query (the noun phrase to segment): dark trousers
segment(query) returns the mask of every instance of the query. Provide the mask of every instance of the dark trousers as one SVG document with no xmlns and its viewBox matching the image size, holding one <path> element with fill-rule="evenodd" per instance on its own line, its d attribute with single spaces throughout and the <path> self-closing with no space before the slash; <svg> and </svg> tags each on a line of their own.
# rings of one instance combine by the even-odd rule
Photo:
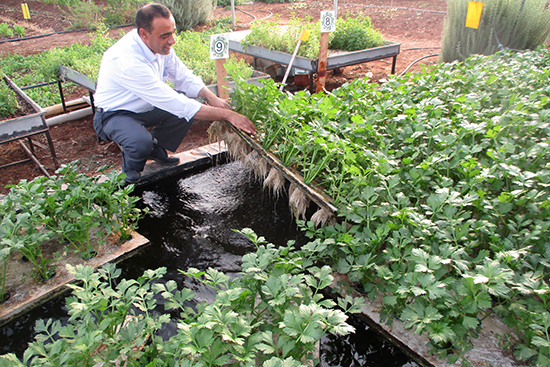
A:
<svg viewBox="0 0 550 367">
<path fill-rule="evenodd" d="M 155 145 L 174 152 L 178 147 L 188 131 L 192 122 L 157 108 L 147 112 L 139 113 L 121 110 L 117 111 L 104 111 L 97 107 L 94 118 L 94 128 L 99 137 L 107 141 L 112 141 L 118 144 L 122 151 L 122 171 L 126 173 L 130 170 L 139 172 L 143 170 L 146 161 Z M 149 132 L 149 127 L 153 127 Z"/>
</svg>

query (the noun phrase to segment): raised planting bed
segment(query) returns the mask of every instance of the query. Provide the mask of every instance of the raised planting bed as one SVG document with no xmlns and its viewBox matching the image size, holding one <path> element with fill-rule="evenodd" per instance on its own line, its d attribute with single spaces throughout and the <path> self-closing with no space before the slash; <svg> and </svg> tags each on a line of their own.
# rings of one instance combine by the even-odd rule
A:
<svg viewBox="0 0 550 367">
<path fill-rule="evenodd" d="M 465 64 L 440 64 L 415 75 L 392 78 L 381 87 L 360 79 L 325 94 L 297 93 L 290 98 L 273 83 L 268 83 L 260 90 L 243 90 L 232 97 L 241 112 L 258 122 L 257 145 L 274 155 L 272 161 L 297 170 L 304 178 L 304 183 L 322 191 L 331 198 L 327 203 L 338 208 L 338 218 L 319 229 L 309 215 L 299 215 L 306 231 L 319 242 L 311 251 L 324 263 L 331 264 L 334 274 L 345 274 L 340 283 L 348 282 L 351 292 L 360 288 L 374 320 L 395 334 L 399 327 L 402 339 L 419 337 L 416 345 L 440 358 L 438 365 L 460 363 L 480 365 L 489 360 L 491 365 L 547 364 L 549 324 L 548 311 L 548 217 L 548 149 L 546 75 L 548 52 L 524 52 L 487 57 L 473 56 Z M 508 85 L 514 85 L 514 104 L 504 98 L 491 98 L 495 91 L 508 90 Z M 238 157 L 246 164 L 253 158 L 270 156 L 269 154 L 246 151 Z M 257 174 L 266 184 L 273 169 L 263 168 Z M 229 145 L 228 151 L 240 151 Z"/>
<path fill-rule="evenodd" d="M 67 285 L 75 283 L 74 275 L 69 272 L 65 265 L 77 266 L 78 264 L 98 268 L 107 263 L 118 263 L 150 243 L 148 240 L 136 232 L 133 232 L 131 240 L 121 243 L 116 236 L 110 236 L 104 244 L 99 247 L 96 256 L 88 260 L 83 259 L 77 254 L 67 249 L 64 243 L 52 241 L 45 246 L 44 255 L 50 259 L 60 257 L 55 267 L 55 274 L 51 279 L 43 280 L 33 276 L 33 264 L 24 258 L 18 253 L 11 254 L 7 267 L 7 276 L 6 287 L 9 293 L 9 299 L 0 305 L 0 326 L 70 289 Z"/>
<path fill-rule="evenodd" d="M 45 175 L 49 174 L 35 156 L 33 143 L 31 137 L 40 134 L 45 134 L 47 139 L 51 155 L 55 166 L 57 167 L 58 163 L 49 130 L 44 117 L 45 111 L 22 91 L 10 78 L 4 75 L 3 81 L 16 93 L 22 116 L 13 117 L 0 121 L 0 144 L 2 144 L 18 140 L 22 148 L 29 157 L 28 159 L 4 164 L 0 168 L 33 160 L 43 172 Z M 28 148 L 20 139 L 27 139 L 29 146 Z"/>
<path fill-rule="evenodd" d="M 391 73 L 395 73 L 396 59 L 400 52 L 400 44 L 391 42 L 386 45 L 369 49 L 349 52 L 330 50 L 327 59 L 327 63 L 326 70 L 332 70 L 338 68 L 391 57 L 393 59 Z M 250 32 L 249 30 L 226 33 L 229 39 L 229 49 L 233 51 L 253 56 L 256 64 L 256 59 L 263 59 L 268 60 L 285 65 L 289 64 L 292 57 L 289 53 L 269 49 L 253 45 L 248 45 L 244 46 L 240 44 Z M 314 59 L 298 56 L 296 56 L 292 64 L 293 67 L 313 73 L 317 72 L 318 68 L 318 59 Z"/>
<path fill-rule="evenodd" d="M 22 180 L 16 185 L 7 186 L 11 189 L 0 203 L 0 325 L 66 290 L 73 278 L 65 269 L 67 265 L 87 265 L 96 268 L 108 262 L 118 261 L 149 241 L 136 233 L 137 222 L 146 212 L 136 207 L 137 198 L 130 195 L 135 186 L 123 184 L 124 175 L 114 171 L 106 172 L 105 168 L 99 170 L 94 177 L 79 173 L 75 162 L 59 168 L 54 176 L 41 176 L 30 181 Z"/>
</svg>

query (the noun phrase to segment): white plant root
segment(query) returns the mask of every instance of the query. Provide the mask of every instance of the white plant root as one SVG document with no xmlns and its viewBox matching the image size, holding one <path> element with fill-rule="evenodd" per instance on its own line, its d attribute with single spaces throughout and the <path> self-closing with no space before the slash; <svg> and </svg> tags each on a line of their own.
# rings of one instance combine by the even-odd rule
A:
<svg viewBox="0 0 550 367">
<path fill-rule="evenodd" d="M 254 150 L 245 157 L 244 165 L 252 170 L 256 179 L 261 182 L 265 179 L 268 174 L 269 170 L 269 165 L 265 159 L 255 150 Z"/>
<path fill-rule="evenodd" d="M 334 214 L 329 210 L 325 208 L 321 208 L 315 212 L 312 216 L 311 219 L 316 227 L 324 226 L 328 224 L 333 224 L 336 222 L 336 218 Z"/>
<path fill-rule="evenodd" d="M 285 187 L 286 179 L 276 168 L 272 167 L 263 183 L 264 188 L 268 187 L 272 191 L 275 198 L 278 198 L 283 192 Z"/>
<path fill-rule="evenodd" d="M 222 141 L 226 139 L 226 136 L 229 131 L 229 127 L 226 122 L 222 121 L 214 121 L 209 127 L 207 131 L 209 135 L 209 138 L 210 142 L 216 142 L 220 143 Z"/>
<path fill-rule="evenodd" d="M 295 187 L 292 192 L 289 196 L 289 205 L 291 209 L 293 216 L 297 219 L 301 218 L 305 220 L 305 213 L 309 205 L 310 200 L 308 196 L 299 188 Z"/>
<path fill-rule="evenodd" d="M 244 163 L 247 155 L 249 154 L 251 149 L 247 142 L 243 139 L 236 133 L 232 132 L 226 134 L 225 141 L 227 145 L 230 158 L 234 160 L 239 160 Z"/>
</svg>

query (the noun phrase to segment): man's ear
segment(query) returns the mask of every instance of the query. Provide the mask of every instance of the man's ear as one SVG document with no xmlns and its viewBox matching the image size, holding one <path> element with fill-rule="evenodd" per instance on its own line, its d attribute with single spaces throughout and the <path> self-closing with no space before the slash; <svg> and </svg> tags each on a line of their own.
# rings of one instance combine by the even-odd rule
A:
<svg viewBox="0 0 550 367">
<path fill-rule="evenodd" d="M 140 28 L 138 31 L 140 37 L 144 40 L 146 40 L 147 39 L 149 35 L 147 31 L 143 28 Z"/>
</svg>

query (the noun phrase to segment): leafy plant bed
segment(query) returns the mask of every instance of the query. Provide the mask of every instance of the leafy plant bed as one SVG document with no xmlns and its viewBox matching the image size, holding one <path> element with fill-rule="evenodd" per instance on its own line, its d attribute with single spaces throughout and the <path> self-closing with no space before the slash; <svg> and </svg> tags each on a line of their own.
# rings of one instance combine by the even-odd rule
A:
<svg viewBox="0 0 550 367">
<path fill-rule="evenodd" d="M 281 26 L 276 23 L 267 21 L 254 23 L 250 30 L 228 33 L 230 39 L 229 48 L 234 51 L 243 53 L 254 57 L 268 60 L 285 65 L 289 65 L 293 53 L 297 53 L 293 63 L 294 67 L 311 72 L 317 72 L 318 68 L 321 33 L 320 27 L 321 21 L 312 24 L 309 19 L 294 19 L 286 26 Z M 396 58 L 400 50 L 400 44 L 385 41 L 377 30 L 373 28 L 369 17 L 361 15 L 355 18 L 349 17 L 341 17 L 336 20 L 336 31 L 328 34 L 328 56 L 325 70 L 330 70 L 342 67 L 386 58 L 393 57 L 392 73 L 395 73 Z M 301 43 L 300 47 L 296 49 L 298 37 L 304 30 L 310 33 L 309 39 Z"/>
<path fill-rule="evenodd" d="M 110 235 L 105 243 L 98 247 L 97 254 L 86 261 L 78 254 L 68 248 L 67 244 L 59 241 L 48 241 L 44 246 L 43 254 L 45 258 L 55 261 L 54 274 L 51 279 L 43 280 L 33 274 L 33 264 L 27 260 L 23 259 L 20 253 L 14 253 L 10 255 L 7 267 L 7 275 L 6 288 L 9 293 L 9 298 L 6 302 L 0 303 L 0 326 L 5 323 L 56 296 L 68 290 L 67 285 L 75 282 L 74 276 L 68 272 L 66 265 L 76 266 L 80 264 L 96 268 L 100 267 L 107 263 L 115 263 L 124 259 L 145 246 L 149 244 L 148 239 L 133 231 L 131 240 L 121 243 L 117 235 Z"/>
<path fill-rule="evenodd" d="M 364 301 L 361 314 L 365 316 L 369 326 L 375 328 L 383 335 L 398 345 L 402 345 L 404 349 L 412 350 L 417 355 L 424 359 L 425 365 L 442 366 L 454 365 L 439 358 L 437 354 L 433 352 L 435 348 L 439 347 L 433 339 L 428 338 L 426 334 L 411 333 L 407 320 L 401 320 L 398 316 L 393 316 L 393 320 L 390 325 L 382 321 L 383 297 L 380 293 L 377 298 L 371 299 L 365 296 L 364 290 L 359 287 L 344 274 L 333 274 L 334 280 L 332 288 L 338 290 L 340 294 L 355 297 L 363 297 Z M 504 335 L 511 335 L 516 332 L 509 327 L 499 318 L 492 315 L 483 320 L 483 322 L 479 321 L 480 327 L 478 331 L 478 337 L 473 340 L 471 350 L 463 355 L 463 359 L 474 366 L 487 364 L 493 366 L 514 366 L 518 365 L 512 354 L 502 347 Z M 446 343 L 447 351 L 450 355 L 459 354 L 452 342 Z M 510 338 L 508 342 L 517 344 L 516 338 Z"/>
<path fill-rule="evenodd" d="M 501 53 L 488 57 L 473 56 L 463 63 L 442 64 L 418 74 L 392 78 L 379 87 L 359 79 L 328 94 L 281 93 L 271 80 L 262 89 L 243 86 L 232 98 L 240 111 L 257 123 L 259 144 L 277 156 L 284 165 L 297 168 L 306 182 L 324 190 L 338 209 L 339 220 L 318 228 L 312 220 L 301 224 L 318 243 L 310 248 L 323 262 L 331 264 L 335 273 L 347 274 L 349 281 L 363 286 L 365 296 L 374 299 L 381 296 L 380 321 L 390 326 L 399 317 L 409 332 L 427 336 L 437 354 L 451 363 L 467 363 L 485 319 L 497 317 L 510 328 L 499 340 L 503 353 L 513 353 L 518 362 L 548 365 L 550 328 L 548 270 L 550 266 L 547 240 L 549 217 L 548 169 L 548 67 L 550 55 L 543 51 L 516 53 Z M 246 152 L 241 158 L 246 163 L 254 152 Z M 266 174 L 258 171 L 259 177 L 267 182 Z M 452 351 L 445 346 L 452 342 Z"/>
<path fill-rule="evenodd" d="M 57 266 L 59 258 L 63 260 L 60 264 L 68 263 L 68 257 L 76 256 L 83 260 L 89 260 L 103 253 L 111 253 L 101 247 L 111 242 L 112 235 L 124 242 L 131 239 L 140 217 L 145 213 L 141 210 L 136 208 L 135 204 L 138 199 L 129 195 L 135 186 L 131 185 L 122 186 L 125 175 L 112 171 L 101 177 L 106 168 L 100 169 L 95 177 L 77 173 L 77 162 L 59 168 L 56 176 L 43 176 L 30 181 L 22 180 L 16 185 L 9 185 L 10 191 L 0 204 L 0 299 L 5 300 L 8 293 L 12 296 L 6 301 L 12 305 L 32 303 L 35 298 L 42 298 L 43 294 L 36 296 L 31 292 L 21 291 L 22 285 L 34 278 L 47 284 L 56 273 L 61 272 Z M 13 259 L 26 258 L 28 263 L 21 264 Z"/>
</svg>

